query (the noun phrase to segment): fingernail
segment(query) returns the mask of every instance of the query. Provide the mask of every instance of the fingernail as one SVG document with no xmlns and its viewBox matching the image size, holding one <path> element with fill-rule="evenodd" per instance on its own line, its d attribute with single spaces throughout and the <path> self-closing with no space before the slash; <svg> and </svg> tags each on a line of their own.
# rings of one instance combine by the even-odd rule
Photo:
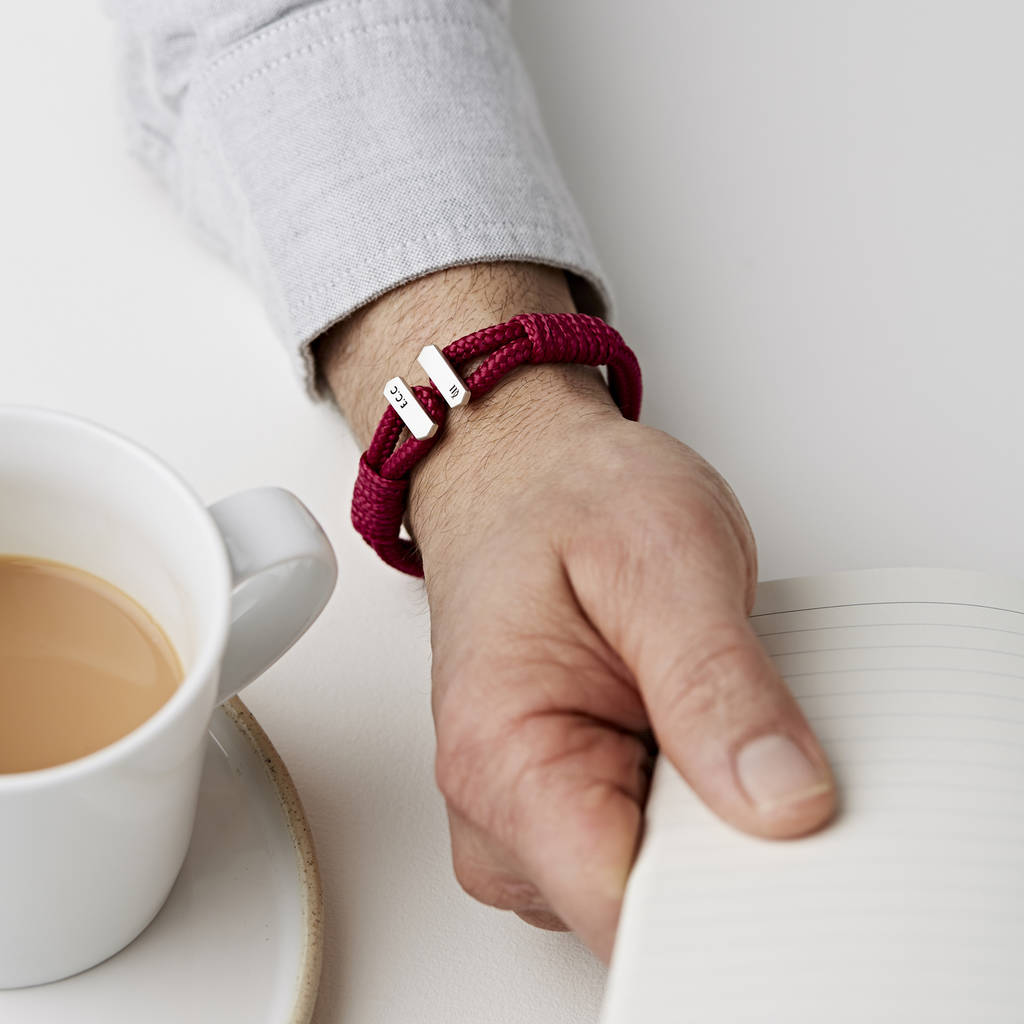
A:
<svg viewBox="0 0 1024 1024">
<path fill-rule="evenodd" d="M 736 769 L 741 785 L 753 803 L 763 811 L 794 804 L 829 791 L 832 787 L 831 783 L 790 738 L 781 734 L 766 734 L 750 741 L 740 751 L 736 759 Z"/>
</svg>

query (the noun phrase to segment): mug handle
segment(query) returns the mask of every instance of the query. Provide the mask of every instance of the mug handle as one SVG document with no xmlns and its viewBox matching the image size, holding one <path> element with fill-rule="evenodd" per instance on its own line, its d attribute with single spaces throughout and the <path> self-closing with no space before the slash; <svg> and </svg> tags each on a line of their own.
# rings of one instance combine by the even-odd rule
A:
<svg viewBox="0 0 1024 1024">
<path fill-rule="evenodd" d="M 222 536 L 228 554 L 233 586 L 231 624 L 222 664 L 217 700 L 222 703 L 260 675 L 293 645 L 319 615 L 334 590 L 337 574 L 335 555 L 324 532 L 307 508 L 290 492 L 273 486 L 248 490 L 225 498 L 209 507 L 209 512 Z"/>
</svg>

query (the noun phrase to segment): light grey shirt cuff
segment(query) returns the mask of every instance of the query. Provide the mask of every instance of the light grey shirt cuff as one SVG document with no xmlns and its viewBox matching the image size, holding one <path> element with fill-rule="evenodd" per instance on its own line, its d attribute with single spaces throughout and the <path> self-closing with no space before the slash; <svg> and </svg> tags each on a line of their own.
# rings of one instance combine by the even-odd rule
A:
<svg viewBox="0 0 1024 1024">
<path fill-rule="evenodd" d="M 181 25 L 166 15 L 167 6 L 184 5 L 194 22 L 203 0 L 164 0 L 160 15 L 146 22 L 146 3 L 135 0 L 128 30 L 128 100 L 136 147 L 170 187 L 187 216 L 254 281 L 310 393 L 316 388 L 309 344 L 330 325 L 403 282 L 444 267 L 487 260 L 520 260 L 554 265 L 569 271 L 578 303 L 584 311 L 606 314 L 609 299 L 588 234 L 552 156 L 533 97 L 499 4 L 482 0 L 349 0 L 319 3 L 276 16 L 210 53 L 209 40 L 225 37 L 224 0 L 208 5 L 219 12 L 218 31 L 195 30 L 194 42 L 181 41 Z"/>
</svg>

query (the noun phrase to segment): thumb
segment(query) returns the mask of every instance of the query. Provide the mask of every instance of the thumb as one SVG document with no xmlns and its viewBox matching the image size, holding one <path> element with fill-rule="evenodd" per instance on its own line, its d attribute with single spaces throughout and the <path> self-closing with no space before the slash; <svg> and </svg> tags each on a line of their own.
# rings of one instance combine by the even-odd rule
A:
<svg viewBox="0 0 1024 1024">
<path fill-rule="evenodd" d="M 585 610 L 634 674 L 663 754 L 668 757 L 699 796 L 720 817 L 746 832 L 777 838 L 801 835 L 819 828 L 835 813 L 835 786 L 824 753 L 800 709 L 748 622 L 746 573 L 731 545 L 702 545 L 700 558 L 663 558 L 629 578 L 631 600 L 624 601 L 621 575 L 616 588 L 595 585 L 592 569 L 573 582 Z"/>
<path fill-rule="evenodd" d="M 801 711 L 745 619 L 709 604 L 674 637 L 665 637 L 660 651 L 655 650 L 635 668 L 661 749 L 701 798 L 722 818 L 747 832 L 778 838 L 800 835 L 815 830 L 832 817 L 835 809 L 835 788 L 826 759 Z"/>
</svg>

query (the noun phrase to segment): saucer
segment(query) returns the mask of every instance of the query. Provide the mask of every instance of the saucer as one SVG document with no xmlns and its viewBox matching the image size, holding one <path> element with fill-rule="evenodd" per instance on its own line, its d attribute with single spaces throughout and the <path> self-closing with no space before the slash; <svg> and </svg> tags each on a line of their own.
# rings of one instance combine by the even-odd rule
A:
<svg viewBox="0 0 1024 1024">
<path fill-rule="evenodd" d="M 22 1024 L 179 1024 L 183 1021 L 215 1021 L 219 1024 L 308 1024 L 314 1010 L 321 963 L 322 894 L 312 839 L 299 799 L 283 762 L 250 711 L 236 697 L 217 709 L 212 718 L 194 832 L 185 863 L 165 906 L 145 931 L 124 950 L 93 968 L 68 979 L 31 988 L 0 991 L 0 1021 Z"/>
</svg>

